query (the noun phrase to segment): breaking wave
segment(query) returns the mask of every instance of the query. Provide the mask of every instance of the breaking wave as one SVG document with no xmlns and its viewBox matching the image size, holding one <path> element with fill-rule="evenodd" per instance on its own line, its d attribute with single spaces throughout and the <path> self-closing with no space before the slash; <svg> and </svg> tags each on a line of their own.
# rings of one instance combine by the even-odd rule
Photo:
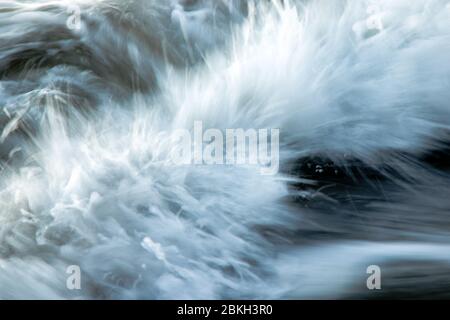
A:
<svg viewBox="0 0 450 320">
<path fill-rule="evenodd" d="M 4 0 L 0 4 L 0 160 L 0 298 L 88 299 L 359 298 L 448 296 L 450 261 L 449 169 L 447 161 L 450 118 L 450 0 L 306 1 L 118 1 L 46 1 Z M 280 173 L 261 176 L 258 166 L 218 165 L 171 166 L 167 159 L 178 145 L 169 135 L 178 128 L 192 130 L 195 121 L 202 121 L 204 128 L 280 128 Z M 383 271 L 383 292 L 371 292 L 366 289 L 366 267 L 378 264 Z M 66 289 L 66 268 L 71 265 L 81 266 L 81 290 Z M 372 13 L 367 9 L 376 2 L 381 28 L 371 28 Z M 80 9 L 79 28 L 68 28 L 75 8 Z"/>
</svg>

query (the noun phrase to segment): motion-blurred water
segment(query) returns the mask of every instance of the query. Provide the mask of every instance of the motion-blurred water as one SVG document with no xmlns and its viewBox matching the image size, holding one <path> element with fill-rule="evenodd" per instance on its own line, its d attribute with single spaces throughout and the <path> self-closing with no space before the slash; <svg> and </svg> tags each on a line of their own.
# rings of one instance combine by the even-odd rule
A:
<svg viewBox="0 0 450 320">
<path fill-rule="evenodd" d="M 275 298 L 445 298 L 450 293 L 450 217 L 448 149 L 450 116 L 450 0 L 296 1 L 106 0 L 48 1 L 4 0 L 0 2 L 0 222 L 0 298 L 162 299 Z M 261 175 L 258 166 L 170 166 L 167 158 L 178 145 L 169 135 L 179 128 L 191 129 L 195 121 L 202 121 L 205 128 L 280 128 L 280 172 L 273 176 Z M 371 265 L 381 266 L 382 290 L 368 290 L 366 268 Z M 71 265 L 81 266 L 81 290 L 68 290 L 66 268 Z"/>
</svg>

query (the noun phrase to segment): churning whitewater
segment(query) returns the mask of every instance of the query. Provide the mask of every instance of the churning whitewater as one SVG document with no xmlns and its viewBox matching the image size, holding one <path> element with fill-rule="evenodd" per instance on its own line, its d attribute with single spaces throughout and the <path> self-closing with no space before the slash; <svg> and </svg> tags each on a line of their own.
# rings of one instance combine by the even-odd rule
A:
<svg viewBox="0 0 450 320">
<path fill-rule="evenodd" d="M 0 299 L 251 299 L 415 297 L 449 297 L 450 287 L 450 166 L 446 164 L 450 137 L 450 0 L 300 0 L 296 1 L 184 0 L 82 0 L 3 0 L 0 4 L 0 274 Z M 199 164 L 173 165 L 170 160 L 181 141 L 172 138 L 176 130 L 194 131 L 194 124 L 200 121 L 204 129 L 225 133 L 227 129 L 279 130 L 279 169 L 271 175 L 260 174 L 264 164 Z M 379 265 L 383 273 L 382 291 L 368 291 L 366 284 L 368 266 Z M 68 266 L 80 266 L 81 289 L 67 289 Z"/>
</svg>

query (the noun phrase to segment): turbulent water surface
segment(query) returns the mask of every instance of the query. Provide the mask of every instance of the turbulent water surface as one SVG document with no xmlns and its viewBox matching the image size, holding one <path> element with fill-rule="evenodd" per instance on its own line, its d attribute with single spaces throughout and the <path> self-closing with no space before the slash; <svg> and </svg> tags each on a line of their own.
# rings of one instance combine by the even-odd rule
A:
<svg viewBox="0 0 450 320">
<path fill-rule="evenodd" d="M 450 297 L 450 170 L 448 154 L 450 115 L 450 0 L 406 0 L 202 1 L 112 0 L 96 1 L 4 0 L 0 2 L 0 268 L 0 298 L 164 299 L 271 298 L 319 298 Z M 258 166 L 226 165 L 171 165 L 168 159 L 178 142 L 169 136 L 175 129 L 192 129 L 195 121 L 202 121 L 204 128 L 278 128 L 280 132 L 280 169 L 276 175 L 262 175 Z M 372 264 L 382 268 L 382 291 L 366 289 L 367 269 Z M 81 290 L 67 290 L 67 266 L 78 265 L 81 271 Z"/>
</svg>

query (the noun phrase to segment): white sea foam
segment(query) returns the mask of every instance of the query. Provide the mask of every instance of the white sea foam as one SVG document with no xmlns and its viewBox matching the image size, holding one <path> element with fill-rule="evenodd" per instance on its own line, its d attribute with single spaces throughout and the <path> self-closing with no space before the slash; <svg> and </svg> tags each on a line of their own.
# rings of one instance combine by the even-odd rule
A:
<svg viewBox="0 0 450 320">
<path fill-rule="evenodd" d="M 198 1 L 196 6 L 181 2 L 139 1 L 70 1 L 80 6 L 80 29 L 67 29 L 69 1 L 17 1 L 0 2 L 0 104 L 5 112 L 0 117 L 2 131 L 0 186 L 0 298 L 271 298 L 344 297 L 366 267 L 377 261 L 413 258 L 415 252 L 428 261 L 448 261 L 441 243 L 433 238 L 435 231 L 399 230 L 398 237 L 417 235 L 416 241 L 427 243 L 409 246 L 386 240 L 378 245 L 376 237 L 362 241 L 328 237 L 323 244 L 308 246 L 308 234 L 301 231 L 309 226 L 316 231 L 342 231 L 343 226 L 359 226 L 351 219 L 310 215 L 312 210 L 291 201 L 300 192 L 291 186 L 295 183 L 315 183 L 290 174 L 293 160 L 319 154 L 344 165 L 348 156 L 380 171 L 382 166 L 393 166 L 410 179 L 405 189 L 392 191 L 389 204 L 374 203 L 367 211 L 404 212 L 398 220 L 407 227 L 424 212 L 404 204 L 419 197 L 426 210 L 434 209 L 436 220 L 444 219 L 446 198 L 434 186 L 446 187 L 446 180 L 429 181 L 422 169 L 412 166 L 400 154 L 419 155 L 440 146 L 450 123 L 450 13 L 448 0 L 310 1 L 261 2 L 231 1 Z M 259 166 L 168 166 L 171 152 L 178 147 L 170 135 L 180 129 L 193 130 L 194 121 L 202 121 L 204 129 L 253 128 L 280 129 L 280 169 L 277 175 L 261 175 Z M 66 289 L 66 269 L 70 265 L 80 265 L 83 290 L 74 292 Z M 374 2 L 380 7 L 378 28 L 372 28 L 373 11 L 367 9 Z M 417 194 L 413 189 L 425 180 L 430 182 Z M 386 238 L 395 240 L 391 227 L 384 228 Z M 335 270 L 345 270 L 345 280 L 331 274 Z M 304 194 L 313 198 L 321 192 L 309 188 Z"/>
</svg>

